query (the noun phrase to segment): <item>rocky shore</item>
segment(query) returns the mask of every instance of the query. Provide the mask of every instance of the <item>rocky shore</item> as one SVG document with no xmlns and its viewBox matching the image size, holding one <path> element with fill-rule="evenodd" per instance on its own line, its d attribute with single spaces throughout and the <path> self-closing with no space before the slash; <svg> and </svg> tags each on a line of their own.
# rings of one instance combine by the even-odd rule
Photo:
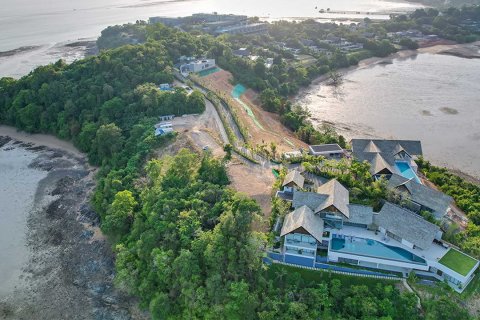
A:
<svg viewBox="0 0 480 320">
<path fill-rule="evenodd" d="M 96 171 L 87 164 L 85 157 L 76 155 L 64 150 L 23 142 L 4 136 L 0 136 L 0 158 L 2 153 L 21 148 L 35 154 L 36 158 L 28 166 L 46 172 L 46 177 L 39 182 L 34 197 L 34 207 L 27 215 L 27 230 L 26 241 L 29 253 L 28 261 L 21 271 L 21 275 L 12 293 L 0 297 L 0 319 L 142 319 L 147 317 L 137 309 L 135 300 L 115 288 L 113 284 L 114 272 L 114 257 L 110 245 L 100 232 L 98 214 L 90 207 L 89 198 L 95 185 L 93 177 Z"/>
</svg>

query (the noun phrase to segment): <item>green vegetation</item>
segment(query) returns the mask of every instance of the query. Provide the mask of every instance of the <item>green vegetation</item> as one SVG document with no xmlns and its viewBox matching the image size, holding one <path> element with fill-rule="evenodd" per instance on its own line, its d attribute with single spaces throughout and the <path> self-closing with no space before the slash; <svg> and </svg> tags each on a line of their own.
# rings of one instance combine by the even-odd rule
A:
<svg viewBox="0 0 480 320">
<path fill-rule="evenodd" d="M 464 254 L 459 251 L 454 249 L 450 249 L 439 261 L 439 263 L 444 265 L 449 268 L 464 276 L 466 276 L 472 269 L 476 265 L 477 261 L 474 259 Z"/>
<path fill-rule="evenodd" d="M 470 220 L 465 231 L 453 234 L 448 233 L 448 240 L 453 242 L 460 246 L 466 252 L 476 257 L 480 257 L 480 186 L 470 182 L 448 171 L 447 169 L 434 166 L 424 159 L 419 159 L 417 162 L 422 173 L 432 182 L 440 188 L 440 190 L 453 197 L 457 206 L 466 213 Z"/>
<path fill-rule="evenodd" d="M 390 199 L 385 180 L 377 180 L 373 179 L 369 171 L 370 165 L 368 162 L 361 162 L 354 160 L 343 159 L 339 160 L 329 160 L 322 157 L 307 157 L 302 164 L 306 171 L 310 172 L 329 179 L 336 179 L 350 191 L 350 202 L 359 204 L 370 205 L 377 209 L 381 206 L 381 201 L 386 198 L 396 203 L 395 199 Z"/>
<path fill-rule="evenodd" d="M 233 316 L 248 310 L 228 310 L 236 294 L 252 295 L 261 284 L 259 271 L 262 267 L 261 259 L 264 242 L 262 235 L 251 232 L 250 226 L 259 216 L 260 208 L 254 201 L 235 194 L 232 190 L 225 188 L 228 183 L 227 175 L 222 163 L 206 154 L 199 163 L 198 156 L 182 149 L 175 157 L 149 161 L 146 167 L 146 180 L 138 187 L 141 205 L 135 213 L 131 229 L 116 246 L 117 256 L 117 284 L 140 297 L 142 305 L 149 308 L 154 319 L 162 319 L 174 316 L 181 318 L 208 318 L 223 319 L 227 314 Z"/>
<path fill-rule="evenodd" d="M 266 305 L 266 309 L 260 313 L 260 319 L 423 319 L 415 307 L 416 303 L 415 295 L 407 292 L 401 293 L 396 289 L 392 281 L 380 281 L 373 279 L 353 277 L 274 264 L 268 270 L 267 275 L 271 282 L 268 293 L 271 297 Z"/>
<path fill-rule="evenodd" d="M 194 56 L 207 55 L 227 63 L 232 62 L 231 48 L 236 38 L 223 37 L 216 39 L 208 35 L 193 35 L 160 25 L 150 26 L 140 24 L 117 27 L 103 33 L 100 42 L 103 49 L 144 40 L 142 45 L 128 45 L 105 51 L 96 56 L 67 65 L 61 61 L 39 68 L 19 80 L 4 78 L 0 80 L 0 122 L 31 132 L 49 133 L 71 141 L 88 156 L 91 163 L 99 166 L 97 187 L 92 201 L 102 220 L 102 228 L 114 244 L 116 255 L 116 285 L 139 298 L 142 307 L 150 310 L 153 319 L 458 319 L 466 319 L 458 306 L 447 301 L 426 301 L 425 316 L 416 309 L 416 300 L 413 294 L 400 292 L 391 283 L 374 279 L 345 277 L 324 272 L 312 272 L 275 265 L 268 267 L 262 263 L 267 235 L 251 230 L 260 219 L 260 208 L 254 201 L 237 194 L 228 187 L 228 179 L 223 160 L 214 159 L 207 153 L 202 156 L 183 150 L 175 156 L 146 162 L 153 150 L 166 144 L 174 136 L 154 137 L 153 126 L 160 114 L 202 113 L 205 107 L 202 93 L 196 92 L 189 96 L 181 88 L 171 92 L 160 92 L 155 84 L 173 82 L 172 65 L 181 55 Z M 286 67 L 272 67 L 272 72 L 279 72 L 278 87 L 273 79 L 264 79 L 268 72 L 258 65 L 253 70 L 262 82 L 257 86 L 273 90 L 273 94 L 263 98 L 275 108 L 280 98 L 278 113 L 306 140 L 339 139 L 328 127 L 318 134 L 305 123 L 306 116 L 303 110 L 289 106 L 284 100 L 287 95 L 294 93 L 299 85 L 306 85 L 315 72 L 306 70 L 304 65 L 292 69 L 280 56 L 275 63 Z M 368 180 L 368 166 L 354 162 L 349 168 L 322 166 L 325 176 L 335 176 L 354 191 L 352 195 L 359 200 L 365 197 L 373 200 L 384 188 Z M 339 55 L 331 62 L 337 67 L 346 61 Z M 234 72 L 237 78 L 243 76 L 239 69 Z M 301 27 L 308 33 L 307 23 Z M 129 36 L 130 32 L 138 33 L 133 37 Z M 246 67 L 244 76 L 250 76 Z"/>
</svg>

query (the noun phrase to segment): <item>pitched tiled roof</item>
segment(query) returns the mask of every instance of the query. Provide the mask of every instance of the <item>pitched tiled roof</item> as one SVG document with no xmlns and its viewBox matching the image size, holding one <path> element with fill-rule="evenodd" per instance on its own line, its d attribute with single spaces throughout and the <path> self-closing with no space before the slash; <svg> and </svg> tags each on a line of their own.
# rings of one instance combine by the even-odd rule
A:
<svg viewBox="0 0 480 320">
<path fill-rule="evenodd" d="M 398 150 L 399 146 L 405 151 L 409 154 L 413 156 L 419 156 L 423 154 L 421 145 L 421 141 L 411 140 L 395 140 L 373 139 L 352 139 L 351 143 L 352 147 L 352 152 L 354 153 L 378 152 L 382 153 L 393 154 L 394 150 Z M 376 150 L 371 150 L 372 142 Z"/>
<path fill-rule="evenodd" d="M 441 192 L 419 183 L 413 180 L 409 180 L 397 174 L 393 174 L 389 181 L 387 186 L 390 188 L 397 188 L 400 186 L 405 186 L 407 189 L 409 194 L 409 198 L 414 202 L 419 204 L 443 215 L 449 207 L 453 201 L 453 198 Z"/>
<path fill-rule="evenodd" d="M 397 144 L 393 150 L 392 153 L 392 155 L 396 155 L 401 152 L 405 152 L 410 155 L 400 144 Z"/>
<path fill-rule="evenodd" d="M 282 237 L 296 230 L 301 227 L 307 231 L 307 232 L 320 242 L 322 239 L 324 224 L 323 220 L 317 215 L 307 206 L 303 206 L 286 215 L 281 231 L 281 235 Z"/>
<path fill-rule="evenodd" d="M 291 170 L 285 177 L 283 184 L 283 186 L 284 186 L 292 182 L 296 184 L 299 188 L 303 188 L 305 179 L 304 178 L 300 173 L 299 171 L 295 170 Z"/>
<path fill-rule="evenodd" d="M 371 165 L 370 173 L 375 174 L 385 169 L 391 172 L 396 172 L 393 168 L 395 164 L 395 155 L 402 151 L 403 151 L 412 156 L 419 156 L 423 154 L 420 141 L 406 140 L 391 140 L 369 139 L 352 139 L 351 143 L 353 156 L 359 161 L 368 161 Z"/>
<path fill-rule="evenodd" d="M 420 216 L 413 212 L 390 203 L 386 202 L 378 214 L 374 216 L 374 222 L 377 226 L 381 227 L 394 234 L 408 241 L 418 247 L 425 250 L 430 247 L 438 231 L 440 230 L 439 227 L 427 221 Z"/>
<path fill-rule="evenodd" d="M 380 153 L 375 153 L 371 161 L 371 169 L 370 169 L 372 174 L 376 174 L 383 171 L 383 170 L 387 170 L 391 173 L 395 172 L 394 171 L 390 165 L 383 157 Z"/>
<path fill-rule="evenodd" d="M 382 151 L 375 145 L 375 143 L 371 140 L 370 140 L 366 147 L 363 150 L 363 152 L 368 153 L 378 153 Z"/>
<path fill-rule="evenodd" d="M 310 209 L 315 210 L 321 203 L 325 202 L 325 201 L 327 197 L 326 195 L 320 194 L 313 192 L 306 192 L 294 190 L 292 206 L 295 208 L 299 208 L 305 205 L 309 207 Z"/>
<path fill-rule="evenodd" d="M 373 208 L 368 206 L 354 204 L 350 204 L 348 205 L 349 209 L 349 213 L 350 217 L 348 219 L 344 218 L 344 221 L 347 222 L 351 223 L 369 225 L 373 223 Z"/>
<path fill-rule="evenodd" d="M 348 206 L 349 202 L 349 191 L 341 184 L 335 179 L 333 179 L 328 182 L 318 187 L 317 193 L 326 195 L 328 196 L 325 201 L 318 206 L 315 211 L 319 212 L 333 205 L 334 206 L 348 218 L 349 216 L 349 210 Z"/>
</svg>

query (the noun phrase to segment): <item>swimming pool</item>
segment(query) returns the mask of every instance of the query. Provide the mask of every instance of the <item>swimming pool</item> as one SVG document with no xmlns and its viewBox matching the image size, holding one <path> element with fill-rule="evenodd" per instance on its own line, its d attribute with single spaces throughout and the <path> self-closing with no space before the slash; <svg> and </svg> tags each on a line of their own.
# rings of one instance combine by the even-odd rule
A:
<svg viewBox="0 0 480 320">
<path fill-rule="evenodd" d="M 374 240 L 347 236 L 343 238 L 334 237 L 332 238 L 330 250 L 337 252 L 364 256 L 398 261 L 425 265 L 426 261 L 420 257 L 419 257 L 404 249 L 398 247 L 386 245 L 380 242 Z"/>
<path fill-rule="evenodd" d="M 236 84 L 232 91 L 232 97 L 236 99 L 240 98 L 245 92 L 247 90 L 246 87 L 240 84 Z"/>
<path fill-rule="evenodd" d="M 416 174 L 407 162 L 401 161 L 397 161 L 396 160 L 395 165 L 399 174 L 408 179 L 412 179 L 412 178 L 418 183 L 422 183 Z"/>
<path fill-rule="evenodd" d="M 199 73 L 198 71 L 198 75 L 201 77 L 205 77 L 212 74 L 217 72 L 221 70 L 219 69 L 221 68 L 215 67 L 213 68 L 212 68 L 200 71 Z"/>
</svg>

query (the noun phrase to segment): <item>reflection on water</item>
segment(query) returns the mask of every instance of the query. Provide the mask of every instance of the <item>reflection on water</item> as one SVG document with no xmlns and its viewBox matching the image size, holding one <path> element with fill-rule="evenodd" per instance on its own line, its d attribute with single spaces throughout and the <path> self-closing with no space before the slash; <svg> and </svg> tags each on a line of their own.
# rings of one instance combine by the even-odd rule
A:
<svg viewBox="0 0 480 320">
<path fill-rule="evenodd" d="M 392 64 L 382 64 L 356 70 L 346 75 L 341 91 L 325 85 L 314 86 L 299 102 L 308 106 L 313 118 L 334 122 L 342 133 L 350 138 L 363 136 L 406 139 L 421 139 L 425 155 L 435 163 L 458 169 L 480 178 L 480 107 L 479 103 L 480 63 L 478 59 L 467 59 L 442 55 L 420 54 L 412 57 L 394 60 Z"/>
</svg>

